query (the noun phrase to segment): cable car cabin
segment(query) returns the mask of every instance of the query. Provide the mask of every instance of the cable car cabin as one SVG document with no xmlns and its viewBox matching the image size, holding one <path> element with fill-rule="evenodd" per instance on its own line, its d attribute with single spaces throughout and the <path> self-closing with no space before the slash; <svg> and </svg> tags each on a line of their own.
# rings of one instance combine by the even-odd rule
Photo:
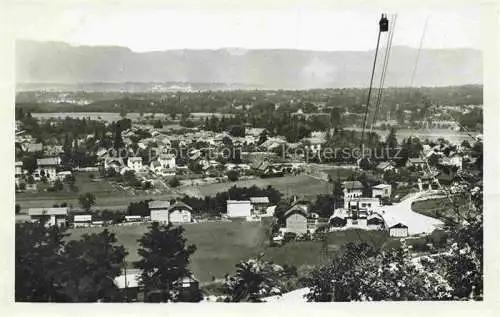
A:
<svg viewBox="0 0 500 317">
<path fill-rule="evenodd" d="M 389 22 L 386 15 L 384 14 L 382 14 L 382 16 L 379 22 L 380 32 L 387 32 L 389 27 L 388 28 Z"/>
</svg>

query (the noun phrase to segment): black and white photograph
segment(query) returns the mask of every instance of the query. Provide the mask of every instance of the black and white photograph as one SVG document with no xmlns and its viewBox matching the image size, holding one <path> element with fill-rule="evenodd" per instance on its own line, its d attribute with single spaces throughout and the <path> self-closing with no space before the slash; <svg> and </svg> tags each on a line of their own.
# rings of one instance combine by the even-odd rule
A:
<svg viewBox="0 0 500 317">
<path fill-rule="evenodd" d="M 484 2 L 462 2 L 447 6 L 385 8 L 366 4 L 339 6 L 296 1 L 289 4 L 201 2 L 194 6 L 172 1 L 112 1 L 94 2 L 18 1 L 9 14 L 14 22 L 15 58 L 14 149 L 15 212 L 13 299 L 16 303 L 272 303 L 281 305 L 322 302 L 483 301 L 487 299 L 483 223 L 483 142 L 499 137 L 484 131 L 484 112 L 499 106 L 485 101 L 483 90 L 487 33 L 485 13 L 493 7 Z"/>
</svg>

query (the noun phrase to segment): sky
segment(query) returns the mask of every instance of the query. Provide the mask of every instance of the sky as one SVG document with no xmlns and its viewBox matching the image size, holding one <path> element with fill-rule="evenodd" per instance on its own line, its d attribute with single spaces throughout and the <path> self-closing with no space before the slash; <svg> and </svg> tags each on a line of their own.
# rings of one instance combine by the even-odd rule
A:
<svg viewBox="0 0 500 317">
<path fill-rule="evenodd" d="M 71 5 L 39 3 L 35 2 L 23 5 L 17 5 L 13 12 L 15 38 L 44 41 L 61 41 L 76 45 L 103 45 L 124 46 L 138 52 L 174 49 L 212 49 L 234 47 L 252 49 L 261 48 L 282 48 L 333 51 L 340 50 L 373 50 L 376 44 L 380 13 L 397 14 L 393 44 L 418 47 L 427 19 L 427 25 L 422 44 L 422 48 L 469 48 L 482 49 L 485 39 L 483 21 L 484 8 L 479 5 L 462 5 L 429 9 L 421 7 L 409 7 L 386 11 L 369 6 L 321 6 L 309 5 L 305 2 L 296 2 L 292 5 L 271 6 L 261 5 L 245 6 L 229 5 L 225 2 L 218 6 L 198 5 L 173 5 L 145 2 L 140 6 L 126 2 L 113 5 L 93 5 L 83 2 L 76 2 Z"/>
</svg>

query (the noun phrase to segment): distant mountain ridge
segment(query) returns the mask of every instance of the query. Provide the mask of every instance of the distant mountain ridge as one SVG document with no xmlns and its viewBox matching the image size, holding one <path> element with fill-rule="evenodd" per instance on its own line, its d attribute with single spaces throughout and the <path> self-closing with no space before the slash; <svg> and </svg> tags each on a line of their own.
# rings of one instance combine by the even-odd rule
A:
<svg viewBox="0 0 500 317">
<path fill-rule="evenodd" d="M 112 46 L 74 46 L 61 42 L 16 41 L 16 83 L 60 83 L 65 84 L 107 82 L 140 82 L 218 83 L 216 84 L 256 87 L 267 89 L 294 89 L 364 87 L 368 86 L 373 59 L 374 51 L 335 51 L 329 52 L 286 49 L 244 49 L 234 48 L 211 50 L 172 50 L 137 53 L 128 48 Z M 414 82 L 415 86 L 447 86 L 473 84 L 482 84 L 482 51 L 470 49 L 422 49 Z M 417 54 L 417 49 L 402 46 L 392 48 L 384 87 L 408 86 Z M 384 58 L 379 51 L 379 63 Z M 378 71 L 375 83 L 378 84 Z M 381 64 L 376 69 L 381 70 Z"/>
</svg>

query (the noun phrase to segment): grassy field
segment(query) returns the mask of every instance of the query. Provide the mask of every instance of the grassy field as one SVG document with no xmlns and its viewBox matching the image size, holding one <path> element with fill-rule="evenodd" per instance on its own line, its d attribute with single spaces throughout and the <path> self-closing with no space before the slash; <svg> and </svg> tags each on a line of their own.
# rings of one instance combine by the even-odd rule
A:
<svg viewBox="0 0 500 317">
<path fill-rule="evenodd" d="M 197 250 L 191 258 L 191 269 L 201 282 L 208 282 L 214 277 L 218 279 L 223 278 L 226 273 L 234 273 L 236 264 L 251 257 L 255 257 L 263 253 L 265 258 L 282 265 L 286 264 L 298 267 L 306 265 L 316 265 L 328 262 L 333 254 L 339 251 L 342 245 L 348 242 L 363 241 L 375 245 L 381 245 L 387 239 L 386 234 L 382 232 L 357 231 L 352 230 L 329 233 L 326 242 L 318 241 L 297 241 L 288 243 L 281 247 L 268 247 L 268 226 L 263 223 L 233 222 L 221 222 L 219 223 L 209 223 L 189 224 L 185 225 L 185 236 L 189 244 L 196 244 Z M 137 252 L 138 246 L 137 240 L 148 230 L 146 225 L 137 225 L 135 226 L 109 227 L 110 231 L 115 233 L 119 242 L 125 246 L 129 253 L 126 259 L 129 264 L 139 259 Z M 83 233 L 96 233 L 102 231 L 102 228 L 79 228 L 70 230 L 71 235 L 67 239 L 78 239 Z"/>
<path fill-rule="evenodd" d="M 49 186 L 43 184 L 39 188 L 39 192 L 33 193 L 28 192 L 22 193 L 16 193 L 16 203 L 21 205 L 22 209 L 37 207 L 51 207 L 55 204 L 68 203 L 68 205 L 78 207 L 78 197 L 83 193 L 90 192 L 96 194 L 96 206 L 110 208 L 126 208 L 132 202 L 148 199 L 170 199 L 175 195 L 172 191 L 159 194 L 152 194 L 142 193 L 134 195 L 127 191 L 121 190 L 114 187 L 107 181 L 93 181 L 90 177 L 90 173 L 95 175 L 98 173 L 82 172 L 75 172 L 75 184 L 78 188 L 77 192 L 71 191 L 66 184 L 64 190 L 57 192 L 50 192 L 40 191 Z"/>
<path fill-rule="evenodd" d="M 216 193 L 228 190 L 231 186 L 244 187 L 250 187 L 254 185 L 260 187 L 266 187 L 270 185 L 277 189 L 286 195 L 290 195 L 294 194 L 308 198 L 314 198 L 319 194 L 325 194 L 331 192 L 331 185 L 326 182 L 316 179 L 306 175 L 299 175 L 295 176 L 288 176 L 272 178 L 261 178 L 250 180 L 242 180 L 234 182 L 210 184 L 188 187 L 179 189 L 180 193 L 198 197 L 211 196 L 215 195 Z"/>
<path fill-rule="evenodd" d="M 417 201 L 413 203 L 412 208 L 413 211 L 420 213 L 424 215 L 440 219 L 443 219 L 449 217 L 455 217 L 457 212 L 453 209 L 457 207 L 460 214 L 465 215 L 470 211 L 469 206 L 468 200 L 464 197 L 453 197 L 452 199 L 453 205 L 448 198 L 444 198 L 430 199 L 421 201 Z"/>
</svg>

